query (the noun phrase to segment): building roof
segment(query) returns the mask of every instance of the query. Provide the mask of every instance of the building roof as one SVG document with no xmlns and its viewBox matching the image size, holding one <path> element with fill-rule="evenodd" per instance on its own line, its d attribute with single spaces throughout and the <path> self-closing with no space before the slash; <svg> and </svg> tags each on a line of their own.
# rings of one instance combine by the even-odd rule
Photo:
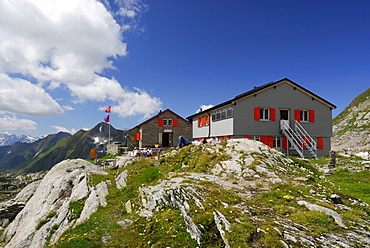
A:
<svg viewBox="0 0 370 248">
<path fill-rule="evenodd" d="M 254 87 L 253 89 L 241 94 L 236 96 L 232 99 L 222 103 L 214 106 L 205 110 L 192 115 L 188 117 L 187 118 L 187 119 L 191 119 L 195 116 L 210 112 L 211 111 L 216 110 L 222 107 L 232 104 L 237 101 L 244 98 L 251 96 L 260 92 L 278 85 L 283 83 L 287 83 L 306 94 L 310 96 L 319 101 L 330 108 L 335 109 L 336 107 L 335 105 L 329 102 L 310 91 L 292 81 L 287 78 L 285 78 L 276 82 L 272 82 L 262 85 L 258 87 Z"/>
<path fill-rule="evenodd" d="M 189 122 L 185 119 L 180 116 L 169 109 L 165 109 L 167 110 L 161 111 L 156 115 L 145 121 L 132 128 L 129 130 L 127 131 L 129 131 L 147 123 L 151 121 L 156 118 L 157 118 L 166 113 L 170 113 L 174 115 L 179 119 L 190 125 L 190 122 Z"/>
</svg>

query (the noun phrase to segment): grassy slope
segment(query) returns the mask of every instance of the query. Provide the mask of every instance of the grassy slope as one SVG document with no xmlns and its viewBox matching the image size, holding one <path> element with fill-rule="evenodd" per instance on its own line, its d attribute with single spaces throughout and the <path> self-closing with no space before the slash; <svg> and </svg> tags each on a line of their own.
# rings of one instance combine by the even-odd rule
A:
<svg viewBox="0 0 370 248">
<path fill-rule="evenodd" d="M 368 88 L 368 89 L 356 97 L 342 112 L 333 119 L 333 125 L 335 125 L 342 121 L 343 119 L 347 118 L 348 114 L 351 113 L 352 108 L 357 106 L 365 101 L 370 101 L 370 88 Z M 340 134 L 344 133 L 349 130 L 355 128 L 363 128 L 370 127 L 370 125 L 359 127 L 351 125 L 351 123 L 355 121 L 356 117 L 355 116 L 353 120 L 347 120 L 350 122 L 346 126 L 348 127 L 343 130 L 337 130 L 337 134 Z M 369 112 L 370 112 L 370 109 L 365 109 L 362 111 Z"/>
<path fill-rule="evenodd" d="M 360 197 L 363 191 L 368 192 L 370 185 L 364 178 L 369 178 L 369 172 L 351 173 L 351 180 L 342 180 L 348 176 L 341 170 L 331 177 L 333 181 L 323 177 L 312 165 L 297 160 L 298 165 L 291 164 L 285 168 L 290 172 L 275 171 L 282 177 L 303 177 L 302 181 L 290 181 L 272 186 L 268 191 L 262 185 L 256 189 L 256 195 L 251 199 L 246 199 L 235 191 L 228 191 L 211 182 L 188 182 L 202 194 L 206 203 L 202 212 L 193 202 L 189 202 L 191 217 L 203 233 L 202 247 L 223 247 L 223 242 L 216 228 L 212 213 L 214 209 L 220 210 L 231 223 L 231 233 L 225 233 L 231 247 L 283 247 L 277 225 L 275 221 L 289 220 L 288 224 L 303 225 L 308 229 L 300 229 L 301 233 L 312 236 L 317 237 L 327 232 L 338 234 L 348 232 L 338 226 L 332 218 L 320 212 L 310 211 L 295 202 L 303 196 L 307 196 L 311 200 L 315 200 L 315 196 L 310 192 L 314 191 L 319 195 L 328 197 L 333 193 L 340 194 L 345 204 L 351 206 L 350 210 L 337 209 L 331 204 L 318 201 L 314 203 L 334 210 L 342 215 L 345 225 L 350 229 L 354 228 L 354 221 L 369 220 L 370 210 L 364 207 L 351 205 L 350 198 Z M 157 211 L 152 218 L 141 218 L 137 213 L 141 205 L 141 199 L 138 194 L 138 188 L 142 185 L 155 185 L 161 180 L 171 177 L 175 177 L 185 172 L 204 172 L 219 161 L 226 159 L 222 154 L 206 154 L 189 146 L 172 157 L 162 158 L 160 160 L 144 159 L 123 168 L 131 170 L 127 187 L 118 190 L 113 182 L 109 187 L 108 205 L 100 208 L 89 220 L 64 234 L 57 244 L 49 244 L 56 247 L 190 247 L 197 247 L 197 244 L 186 231 L 183 219 L 178 209 L 165 206 Z M 103 180 L 114 182 L 114 177 L 124 170 L 120 169 L 117 171 L 109 170 L 109 176 L 94 175 L 90 181 L 93 186 Z M 123 220 L 128 220 L 133 223 L 126 229 L 116 223 Z M 126 213 L 125 204 L 130 200 L 133 207 L 133 213 Z M 258 155 L 258 160 L 262 160 L 264 156 Z M 357 187 L 360 179 L 362 188 Z M 189 167 L 182 167 L 185 162 Z M 370 204 L 370 199 L 364 199 Z M 101 242 L 106 238 L 106 243 Z"/>
</svg>

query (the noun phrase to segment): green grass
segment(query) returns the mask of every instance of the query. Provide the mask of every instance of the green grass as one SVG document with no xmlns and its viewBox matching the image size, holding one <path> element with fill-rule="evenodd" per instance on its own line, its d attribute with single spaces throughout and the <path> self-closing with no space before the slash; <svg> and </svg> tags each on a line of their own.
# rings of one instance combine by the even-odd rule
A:
<svg viewBox="0 0 370 248">
<path fill-rule="evenodd" d="M 76 219 L 78 219 L 80 216 L 85 204 L 86 198 L 82 199 L 80 199 L 76 201 L 70 202 L 69 207 L 69 214 L 68 218 L 70 221 Z"/>
<path fill-rule="evenodd" d="M 332 176 L 328 177 L 334 184 L 340 187 L 342 194 L 348 195 L 361 200 L 369 204 L 370 204 L 370 171 L 351 172 L 347 169 L 342 169 L 340 170 L 335 170 L 335 172 Z"/>
<path fill-rule="evenodd" d="M 190 209 L 187 213 L 203 234 L 200 247 L 225 247 L 214 220 L 213 211 L 217 210 L 222 213 L 231 224 L 232 233 L 224 232 L 231 247 L 284 247 L 280 241 L 281 237 L 275 228 L 282 228 L 274 221 L 284 219 L 302 225 L 308 229 L 301 229 L 301 235 L 310 235 L 318 238 L 327 231 L 341 233 L 347 232 L 337 225 L 332 217 L 317 211 L 310 211 L 305 207 L 297 204 L 297 200 L 305 200 L 334 210 L 341 214 L 346 225 L 351 226 L 351 222 L 369 218 L 369 211 L 360 207 L 352 206 L 350 210 L 335 209 L 333 204 L 321 202 L 322 197 L 329 199 L 332 193 L 342 194 L 345 201 L 350 197 L 359 198 L 369 203 L 370 194 L 369 172 L 353 173 L 348 170 L 337 170 L 334 175 L 324 178 L 315 165 L 324 165 L 327 158 L 305 162 L 296 158 L 293 163 L 283 165 L 287 172 L 279 172 L 281 176 L 286 178 L 287 182 L 269 185 L 260 181 L 261 187 L 252 189 L 254 195 L 248 198 L 236 190 L 223 188 L 214 182 L 189 179 L 184 180 L 182 184 L 184 190 L 189 184 L 201 195 L 203 208 L 199 207 L 191 197 L 186 199 Z M 68 231 L 62 235 L 57 244 L 49 244 L 54 247 L 155 247 L 199 247 L 197 243 L 188 233 L 180 210 L 174 206 L 162 206 L 155 210 L 152 217 L 142 217 L 138 215 L 142 207 L 142 199 L 139 192 L 139 187 L 156 185 L 161 180 L 177 177 L 184 173 L 199 172 L 207 172 L 216 164 L 229 158 L 223 153 L 214 153 L 207 151 L 205 146 L 188 146 L 178 151 L 172 156 L 161 155 L 157 158 L 144 158 L 117 170 L 107 169 L 108 175 L 92 175 L 89 179 L 89 185 L 93 186 L 102 181 L 108 181 L 109 194 L 106 198 L 108 205 L 100 208 L 87 221 Z M 124 170 L 129 170 L 127 186 L 121 189 L 117 189 L 114 182 L 115 177 Z M 76 219 L 84 204 L 84 199 L 70 204 L 70 212 L 75 214 Z M 117 223 L 123 220 L 132 221 L 126 229 Z M 132 205 L 133 213 L 127 213 L 125 205 L 129 200 Z M 263 156 L 258 153 L 252 155 L 257 160 L 263 162 Z M 241 153 L 241 161 L 247 157 L 245 153 Z M 291 180 L 297 177 L 304 179 L 300 181 Z M 311 191 L 318 193 L 313 195 Z M 101 242 L 105 239 L 106 243 Z"/>
<path fill-rule="evenodd" d="M 53 217 L 57 214 L 56 213 L 55 211 L 51 212 L 43 219 L 40 219 L 37 224 L 36 229 L 37 230 L 38 230 L 45 224 Z"/>
</svg>

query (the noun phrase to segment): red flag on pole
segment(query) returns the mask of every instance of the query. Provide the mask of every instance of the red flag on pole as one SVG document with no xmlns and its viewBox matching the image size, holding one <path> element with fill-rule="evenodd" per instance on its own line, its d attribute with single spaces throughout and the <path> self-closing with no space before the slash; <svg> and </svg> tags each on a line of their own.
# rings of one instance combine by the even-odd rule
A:
<svg viewBox="0 0 370 248">
<path fill-rule="evenodd" d="M 106 113 L 110 113 L 111 109 L 111 106 L 108 106 L 105 111 Z"/>
<path fill-rule="evenodd" d="M 109 115 L 107 115 L 105 119 L 104 117 L 104 121 L 106 122 L 109 122 L 110 120 Z"/>
</svg>

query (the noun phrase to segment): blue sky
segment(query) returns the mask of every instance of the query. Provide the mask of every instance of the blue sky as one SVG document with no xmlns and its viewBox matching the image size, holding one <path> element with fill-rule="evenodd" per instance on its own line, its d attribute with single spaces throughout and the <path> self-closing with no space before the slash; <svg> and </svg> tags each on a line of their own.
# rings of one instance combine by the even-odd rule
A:
<svg viewBox="0 0 370 248">
<path fill-rule="evenodd" d="M 77 0 L 1 0 L 0 5 L 0 132 L 37 136 L 62 131 L 74 132 L 80 129 L 93 127 L 104 119 L 106 106 L 112 105 L 111 124 L 117 129 L 130 128 L 158 113 L 160 109 L 170 109 L 185 118 L 193 114 L 203 106 L 216 105 L 252 88 L 273 81 L 288 78 L 320 96 L 338 107 L 333 113 L 333 118 L 356 97 L 370 86 L 370 1 L 329 0 L 325 1 L 281 0 L 250 1 L 244 0 L 189 0 L 185 1 L 167 0 L 119 0 L 115 1 Z"/>
</svg>

